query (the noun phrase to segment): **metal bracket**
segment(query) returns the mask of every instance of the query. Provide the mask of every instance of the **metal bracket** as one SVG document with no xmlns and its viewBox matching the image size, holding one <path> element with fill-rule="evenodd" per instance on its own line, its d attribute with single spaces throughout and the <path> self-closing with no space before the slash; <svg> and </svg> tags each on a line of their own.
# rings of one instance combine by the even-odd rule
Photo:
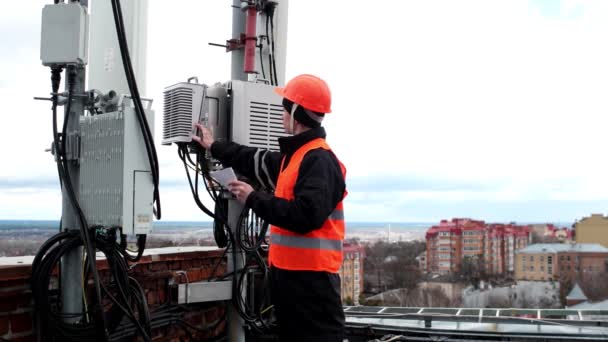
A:
<svg viewBox="0 0 608 342">
<path fill-rule="evenodd" d="M 205 302 L 224 301 L 232 299 L 232 281 L 215 281 L 209 282 L 205 281 L 203 282 L 198 282 L 178 285 L 178 304 L 183 304 Z"/>
<path fill-rule="evenodd" d="M 131 105 L 132 107 L 133 105 L 132 97 L 131 95 L 121 94 L 119 97 L 117 104 L 117 107 L 123 110 L 124 110 L 125 106 L 127 106 L 127 101 L 124 100 L 126 99 L 130 99 Z M 146 110 L 150 110 L 152 105 L 153 99 L 149 98 L 140 98 L 145 104 L 142 103 L 145 107 Z"/>
<path fill-rule="evenodd" d="M 67 134 L 67 137 L 63 138 L 68 140 L 66 140 L 66 149 L 65 154 L 67 160 L 79 160 L 80 154 L 80 142 L 81 138 L 79 132 L 72 132 Z"/>
<path fill-rule="evenodd" d="M 211 43 L 211 42 L 207 43 L 211 46 L 223 47 L 226 49 L 226 53 L 234 50 L 243 49 L 245 45 L 244 43 L 247 39 L 246 35 L 245 34 L 241 34 L 239 39 L 234 38 L 229 40 L 226 40 L 226 44 Z"/>
</svg>

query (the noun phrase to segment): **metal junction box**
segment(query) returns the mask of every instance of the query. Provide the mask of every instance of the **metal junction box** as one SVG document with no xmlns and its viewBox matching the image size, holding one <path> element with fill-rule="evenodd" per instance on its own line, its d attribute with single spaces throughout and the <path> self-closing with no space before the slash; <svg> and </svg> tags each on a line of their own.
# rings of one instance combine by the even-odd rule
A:
<svg viewBox="0 0 608 342">
<path fill-rule="evenodd" d="M 208 87 L 202 84 L 186 82 L 176 84 L 165 89 L 163 127 L 163 144 L 167 145 L 172 143 L 183 142 L 191 142 L 191 136 L 195 134 L 194 123 L 200 122 L 212 129 L 216 141 L 233 141 L 244 145 L 277 151 L 279 150 L 277 138 L 288 136 L 284 131 L 282 122 L 283 108 L 281 102 L 281 97 L 274 92 L 274 87 L 266 84 L 241 81 L 232 81 L 225 84 L 218 84 Z"/>
<path fill-rule="evenodd" d="M 80 170 L 80 202 L 89 224 L 107 227 L 122 227 L 125 234 L 147 234 L 151 232 L 153 217 L 153 180 L 142 133 L 133 107 L 124 107 L 119 111 L 91 116 L 81 117 Z M 154 131 L 154 112 L 146 109 L 146 116 L 152 132 Z"/>
<path fill-rule="evenodd" d="M 231 109 L 232 115 L 230 135 L 232 141 L 249 146 L 278 151 L 279 147 L 277 139 L 288 135 L 284 130 L 282 122 L 283 108 L 282 103 L 282 98 L 273 91 L 275 87 L 266 84 L 240 81 L 231 81 Z"/>
<path fill-rule="evenodd" d="M 78 2 L 69 2 L 50 5 L 46 5 L 43 9 L 42 13 L 41 32 L 41 42 L 40 57 L 43 65 L 48 66 L 56 65 L 79 64 L 87 64 L 88 60 L 88 40 L 89 18 L 85 8 Z"/>
<path fill-rule="evenodd" d="M 206 85 L 197 83 L 191 83 L 189 79 L 189 82 L 182 82 L 165 88 L 164 93 L 163 137 L 162 142 L 163 145 L 169 145 L 172 143 L 187 142 L 191 142 L 191 137 L 195 132 L 194 123 L 201 122 L 201 118 L 208 110 L 206 101 L 203 101 L 207 87 Z"/>
</svg>

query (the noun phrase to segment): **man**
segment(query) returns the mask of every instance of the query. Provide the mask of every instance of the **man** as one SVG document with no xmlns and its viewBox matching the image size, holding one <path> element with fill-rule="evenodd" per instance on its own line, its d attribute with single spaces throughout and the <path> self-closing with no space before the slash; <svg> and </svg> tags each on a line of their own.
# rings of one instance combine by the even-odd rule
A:
<svg viewBox="0 0 608 342">
<path fill-rule="evenodd" d="M 285 88 L 276 88 L 275 92 L 283 97 L 283 125 L 286 132 L 294 136 L 279 138 L 280 152 L 273 152 L 244 146 L 234 143 L 214 142 L 211 132 L 201 125 L 197 125 L 203 136 L 192 136 L 200 145 L 206 149 L 226 167 L 230 166 L 243 175 L 258 182 L 267 189 L 274 189 L 274 194 L 262 191 L 255 191 L 249 184 L 239 181 L 231 182 L 229 189 L 239 201 L 247 205 L 259 216 L 271 224 L 269 259 L 271 274 L 271 295 L 278 323 L 280 341 L 331 341 L 342 342 L 344 335 L 344 316 L 340 294 L 340 279 L 338 273 L 342 260 L 342 243 L 344 236 L 344 224 L 342 201 L 346 194 L 345 181 L 345 169 L 325 141 L 325 131 L 321 124 L 325 114 L 331 112 L 331 96 L 329 88 L 323 80 L 311 75 L 300 75 L 289 81 Z"/>
</svg>

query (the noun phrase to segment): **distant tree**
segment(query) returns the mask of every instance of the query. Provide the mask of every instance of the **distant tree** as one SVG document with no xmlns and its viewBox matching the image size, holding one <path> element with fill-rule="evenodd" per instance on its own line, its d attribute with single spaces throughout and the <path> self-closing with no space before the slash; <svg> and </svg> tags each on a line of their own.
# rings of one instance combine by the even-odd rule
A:
<svg viewBox="0 0 608 342">
<path fill-rule="evenodd" d="M 508 308 L 513 307 L 513 304 L 510 298 L 498 295 L 490 295 L 488 298 L 488 302 L 486 306 L 486 307 L 491 308 Z"/>
<path fill-rule="evenodd" d="M 421 306 L 428 307 L 450 307 L 452 304 L 449 298 L 441 288 L 437 287 L 432 287 L 428 288 L 420 290 L 420 297 L 422 300 Z"/>
<path fill-rule="evenodd" d="M 565 308 L 566 304 L 566 298 L 574 286 L 574 280 L 568 277 L 563 277 L 565 278 L 561 278 L 559 282 L 560 286 L 559 291 L 559 296 L 560 302 Z"/>
<path fill-rule="evenodd" d="M 421 241 L 402 241 L 394 243 L 388 243 L 383 241 L 379 241 L 373 244 L 366 245 L 366 257 L 364 266 L 365 274 L 364 283 L 369 291 L 374 285 L 377 291 L 384 291 L 390 288 L 413 288 L 421 277 L 418 267 L 416 257 L 426 249 L 425 243 Z"/>
<path fill-rule="evenodd" d="M 421 274 L 417 266 L 411 265 L 404 265 L 398 261 L 395 260 L 390 262 L 385 265 L 385 268 L 392 279 L 390 286 L 392 288 L 397 288 L 414 289 L 421 280 Z"/>
<path fill-rule="evenodd" d="M 467 283 L 472 284 L 476 288 L 478 288 L 480 280 L 487 280 L 487 275 L 485 274 L 485 270 L 483 258 L 480 256 L 465 256 L 461 263 L 460 270 L 458 274 L 459 278 Z"/>
<path fill-rule="evenodd" d="M 538 304 L 538 308 L 541 309 L 546 309 L 555 307 L 555 301 L 547 297 L 541 297 L 539 300 Z"/>
<path fill-rule="evenodd" d="M 372 245 L 366 245 L 365 248 L 366 257 L 364 261 L 365 280 L 375 277 L 375 284 L 378 291 L 382 291 L 382 282 L 383 264 L 386 257 L 388 253 L 388 244 L 382 241 L 378 241 Z"/>
</svg>

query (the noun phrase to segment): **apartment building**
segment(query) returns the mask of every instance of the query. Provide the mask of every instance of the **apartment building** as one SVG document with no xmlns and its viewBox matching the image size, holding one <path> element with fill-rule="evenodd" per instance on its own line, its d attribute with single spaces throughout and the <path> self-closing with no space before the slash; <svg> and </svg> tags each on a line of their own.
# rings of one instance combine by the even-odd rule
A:
<svg viewBox="0 0 608 342">
<path fill-rule="evenodd" d="M 599 273 L 608 271 L 608 248 L 597 244 L 578 243 L 576 244 L 536 244 L 530 245 L 516 252 L 515 280 L 532 280 L 547 281 L 558 280 L 564 278 L 575 279 L 594 275 Z"/>
<path fill-rule="evenodd" d="M 526 246 L 530 239 L 530 229 L 526 226 L 520 226 L 513 224 L 488 224 L 483 221 L 464 218 L 455 218 L 450 221 L 442 220 L 439 225 L 427 229 L 426 238 L 427 246 L 425 271 L 431 273 L 445 274 L 459 272 L 462 262 L 466 258 L 471 258 L 478 261 L 482 265 L 483 271 L 489 274 L 504 274 L 514 272 L 515 264 L 515 251 Z"/>
<path fill-rule="evenodd" d="M 575 239 L 577 243 L 598 243 L 605 247 L 608 247 L 608 217 L 601 214 L 593 214 L 589 217 L 586 217 L 575 223 Z"/>
<path fill-rule="evenodd" d="M 355 305 L 359 305 L 359 299 L 360 295 L 363 290 L 363 277 L 364 271 L 363 266 L 365 254 L 365 247 L 355 244 L 347 244 L 345 243 L 343 247 L 343 262 L 340 271 L 342 300 L 345 304 L 350 301 Z"/>
</svg>

